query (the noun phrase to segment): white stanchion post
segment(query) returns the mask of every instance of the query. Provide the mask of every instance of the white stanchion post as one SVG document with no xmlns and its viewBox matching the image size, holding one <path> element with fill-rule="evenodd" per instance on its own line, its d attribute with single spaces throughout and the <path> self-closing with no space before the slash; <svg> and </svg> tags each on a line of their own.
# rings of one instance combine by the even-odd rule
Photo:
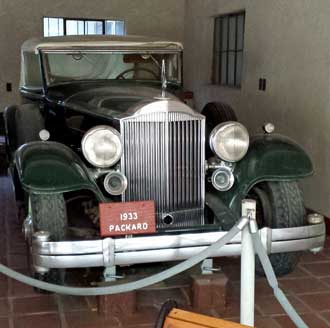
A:
<svg viewBox="0 0 330 328">
<path fill-rule="evenodd" d="M 251 234 L 249 225 L 246 225 L 242 231 L 241 247 L 241 279 L 240 302 L 240 323 L 249 326 L 254 327 L 254 313 L 255 291 L 255 253 Z M 254 200 L 246 199 L 242 201 L 242 216 L 247 217 L 251 220 L 256 220 L 256 201 Z"/>
</svg>

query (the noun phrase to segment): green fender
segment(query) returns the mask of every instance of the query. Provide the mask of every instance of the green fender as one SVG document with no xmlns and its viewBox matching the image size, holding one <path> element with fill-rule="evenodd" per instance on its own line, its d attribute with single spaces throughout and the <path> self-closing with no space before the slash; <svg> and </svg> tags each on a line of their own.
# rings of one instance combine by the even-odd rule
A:
<svg viewBox="0 0 330 328">
<path fill-rule="evenodd" d="M 54 142 L 30 142 L 20 147 L 16 153 L 16 165 L 20 180 L 24 189 L 29 192 L 38 193 L 61 193 L 84 189 L 92 190 L 96 195 L 98 199 L 104 201 L 104 198 L 96 183 L 90 175 L 87 168 L 81 159 L 69 148 L 62 144 Z"/>
<path fill-rule="evenodd" d="M 247 154 L 241 161 L 237 163 L 234 170 L 235 182 L 233 188 L 226 192 L 216 192 L 219 197 L 228 207 L 237 213 L 240 213 L 241 202 L 246 196 L 249 190 L 256 184 L 263 181 L 292 181 L 307 177 L 313 173 L 313 166 L 311 160 L 304 150 L 300 146 L 290 139 L 280 135 L 273 134 L 271 135 L 258 135 L 251 139 L 249 150 Z"/>
</svg>

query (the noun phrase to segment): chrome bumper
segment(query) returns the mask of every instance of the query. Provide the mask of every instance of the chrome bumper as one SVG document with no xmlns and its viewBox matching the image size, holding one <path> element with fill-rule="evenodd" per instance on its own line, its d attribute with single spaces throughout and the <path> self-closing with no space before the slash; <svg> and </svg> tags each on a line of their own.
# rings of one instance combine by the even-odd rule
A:
<svg viewBox="0 0 330 328">
<path fill-rule="evenodd" d="M 122 266 L 135 264 L 183 260 L 197 254 L 226 234 L 226 232 L 211 232 L 188 234 L 126 238 L 107 238 L 98 240 L 82 241 L 69 241 L 53 242 L 48 240 L 47 232 L 35 232 L 32 244 L 33 263 L 36 269 L 42 272 L 52 268 L 108 267 L 117 265 Z M 322 249 L 325 239 L 325 223 L 316 224 L 293 228 L 284 228 L 278 229 L 262 228 L 259 232 L 264 246 L 269 254 L 285 252 L 291 252 L 309 250 L 317 253 Z M 238 234 L 231 242 L 213 253 L 212 257 L 233 256 L 239 256 L 241 252 L 241 234 Z"/>
</svg>

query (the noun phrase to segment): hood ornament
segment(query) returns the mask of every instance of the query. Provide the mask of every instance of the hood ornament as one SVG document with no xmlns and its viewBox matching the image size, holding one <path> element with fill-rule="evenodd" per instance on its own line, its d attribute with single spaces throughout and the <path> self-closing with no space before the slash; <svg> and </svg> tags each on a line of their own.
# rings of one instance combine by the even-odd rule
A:
<svg viewBox="0 0 330 328">
<path fill-rule="evenodd" d="M 154 97 L 154 99 L 161 100 L 168 100 L 171 98 L 169 97 L 168 97 L 166 92 L 167 86 L 166 69 L 165 63 L 165 59 L 162 59 L 161 70 L 161 95 Z"/>
<path fill-rule="evenodd" d="M 166 72 L 165 59 L 162 59 L 161 74 L 161 80 L 162 84 L 161 87 L 162 89 L 161 98 L 166 98 L 167 81 L 166 76 Z"/>
</svg>

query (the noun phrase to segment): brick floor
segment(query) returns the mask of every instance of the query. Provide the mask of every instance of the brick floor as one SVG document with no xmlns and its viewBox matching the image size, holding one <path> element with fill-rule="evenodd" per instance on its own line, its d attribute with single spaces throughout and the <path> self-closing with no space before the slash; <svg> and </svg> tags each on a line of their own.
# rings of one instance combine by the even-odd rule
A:
<svg viewBox="0 0 330 328">
<path fill-rule="evenodd" d="M 139 292 L 139 310 L 132 316 L 123 318 L 100 316 L 97 312 L 97 303 L 95 298 L 64 296 L 48 294 L 39 294 L 30 287 L 0 275 L 0 328 L 8 328 L 36 328 L 40 327 L 55 328 L 59 327 L 63 328 L 84 327 L 88 328 L 117 327 L 129 328 L 138 327 L 153 327 L 161 304 L 160 296 L 158 291 L 146 290 Z M 300 263 L 294 272 L 287 276 L 279 279 L 281 286 L 310 328 L 330 328 L 330 239 L 328 239 L 324 250 L 319 255 L 303 254 Z M 29 272 L 26 256 L 26 246 L 20 230 L 20 224 L 17 218 L 10 181 L 7 177 L 0 177 L 0 223 L 3 228 L 0 244 L 0 261 L 23 273 Z M 256 281 L 256 328 L 290 328 L 294 326 L 275 299 L 265 279 L 259 277 Z M 212 315 L 239 322 L 239 308 L 240 276 L 239 259 L 219 259 L 218 262 L 229 279 L 228 297 L 225 310 L 222 314 L 212 311 Z M 174 297 L 182 304 L 188 297 L 186 291 L 183 287 L 181 291 L 164 290 L 161 299 Z"/>
</svg>

